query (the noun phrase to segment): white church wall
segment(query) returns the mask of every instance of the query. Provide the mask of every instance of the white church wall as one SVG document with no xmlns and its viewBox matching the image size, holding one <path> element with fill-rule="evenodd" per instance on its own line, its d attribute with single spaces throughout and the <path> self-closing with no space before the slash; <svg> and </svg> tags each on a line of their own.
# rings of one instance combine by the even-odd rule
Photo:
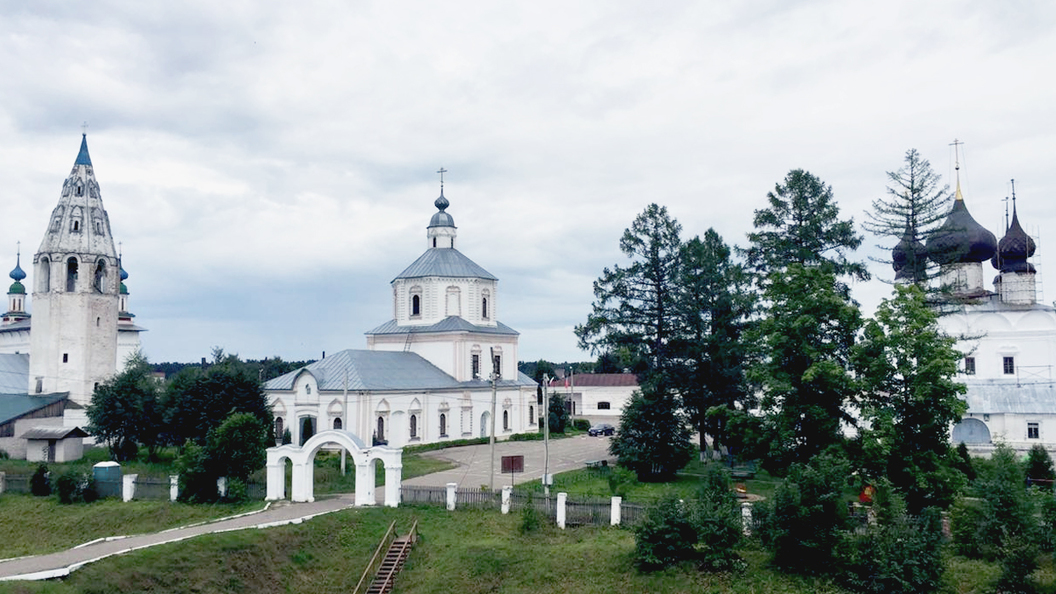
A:
<svg viewBox="0 0 1056 594">
<path fill-rule="evenodd" d="M 30 353 L 30 333 L 28 329 L 22 330 L 9 330 L 0 332 L 0 354 Z"/>
</svg>

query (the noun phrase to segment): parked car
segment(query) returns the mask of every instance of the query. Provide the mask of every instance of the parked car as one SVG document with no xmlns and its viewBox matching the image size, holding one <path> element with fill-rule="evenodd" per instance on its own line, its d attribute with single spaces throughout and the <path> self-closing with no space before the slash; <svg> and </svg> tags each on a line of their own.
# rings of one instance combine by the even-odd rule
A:
<svg viewBox="0 0 1056 594">
<path fill-rule="evenodd" d="M 612 424 L 603 423 L 592 426 L 588 431 L 588 436 L 610 436 L 615 434 L 615 428 Z"/>
</svg>

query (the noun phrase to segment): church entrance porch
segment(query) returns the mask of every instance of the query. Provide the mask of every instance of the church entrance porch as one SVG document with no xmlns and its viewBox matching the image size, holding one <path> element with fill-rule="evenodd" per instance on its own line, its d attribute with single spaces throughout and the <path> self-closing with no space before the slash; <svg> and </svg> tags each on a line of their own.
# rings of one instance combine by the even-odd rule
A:
<svg viewBox="0 0 1056 594">
<path fill-rule="evenodd" d="M 402 449 L 383 446 L 367 447 L 359 437 L 347 431 L 328 430 L 315 434 L 300 447 L 289 444 L 267 449 L 267 500 L 277 500 L 285 498 L 285 475 L 286 459 L 292 463 L 290 498 L 294 502 L 314 502 L 314 458 L 323 445 L 334 444 L 347 450 L 352 457 L 356 471 L 355 506 L 375 505 L 375 461 L 381 461 L 385 470 L 385 490 L 384 505 L 395 508 L 399 503 L 402 474 Z"/>
</svg>

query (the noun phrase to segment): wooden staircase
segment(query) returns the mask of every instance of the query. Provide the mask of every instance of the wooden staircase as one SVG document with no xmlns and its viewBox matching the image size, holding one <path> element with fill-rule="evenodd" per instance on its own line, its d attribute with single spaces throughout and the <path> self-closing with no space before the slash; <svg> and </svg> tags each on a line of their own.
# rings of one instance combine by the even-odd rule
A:
<svg viewBox="0 0 1056 594">
<path fill-rule="evenodd" d="M 393 521 L 374 554 L 353 594 L 387 594 L 391 591 L 396 576 L 403 566 L 417 538 L 417 520 L 413 524 L 411 530 L 405 536 L 396 536 L 395 531 L 395 521 Z M 374 576 L 367 589 L 362 589 L 367 583 L 367 578 L 372 572 Z M 382 557 L 380 552 L 387 547 L 386 554 Z"/>
</svg>

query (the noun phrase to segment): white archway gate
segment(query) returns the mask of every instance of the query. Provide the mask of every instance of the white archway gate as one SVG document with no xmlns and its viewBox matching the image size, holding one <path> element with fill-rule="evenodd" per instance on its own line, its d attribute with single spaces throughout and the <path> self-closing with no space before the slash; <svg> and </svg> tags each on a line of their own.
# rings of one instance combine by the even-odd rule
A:
<svg viewBox="0 0 1056 594">
<path fill-rule="evenodd" d="M 291 501 L 296 502 L 314 502 L 314 458 L 320 448 L 327 443 L 335 443 L 347 449 L 352 456 L 356 469 L 355 506 L 372 505 L 376 504 L 374 460 L 382 460 L 385 470 L 385 506 L 398 507 L 402 477 L 402 448 L 390 448 L 386 446 L 367 447 L 359 437 L 347 431 L 327 430 L 315 434 L 302 446 L 287 444 L 267 449 L 267 500 L 282 500 L 285 495 L 285 459 L 292 461 L 292 472 Z"/>
</svg>

